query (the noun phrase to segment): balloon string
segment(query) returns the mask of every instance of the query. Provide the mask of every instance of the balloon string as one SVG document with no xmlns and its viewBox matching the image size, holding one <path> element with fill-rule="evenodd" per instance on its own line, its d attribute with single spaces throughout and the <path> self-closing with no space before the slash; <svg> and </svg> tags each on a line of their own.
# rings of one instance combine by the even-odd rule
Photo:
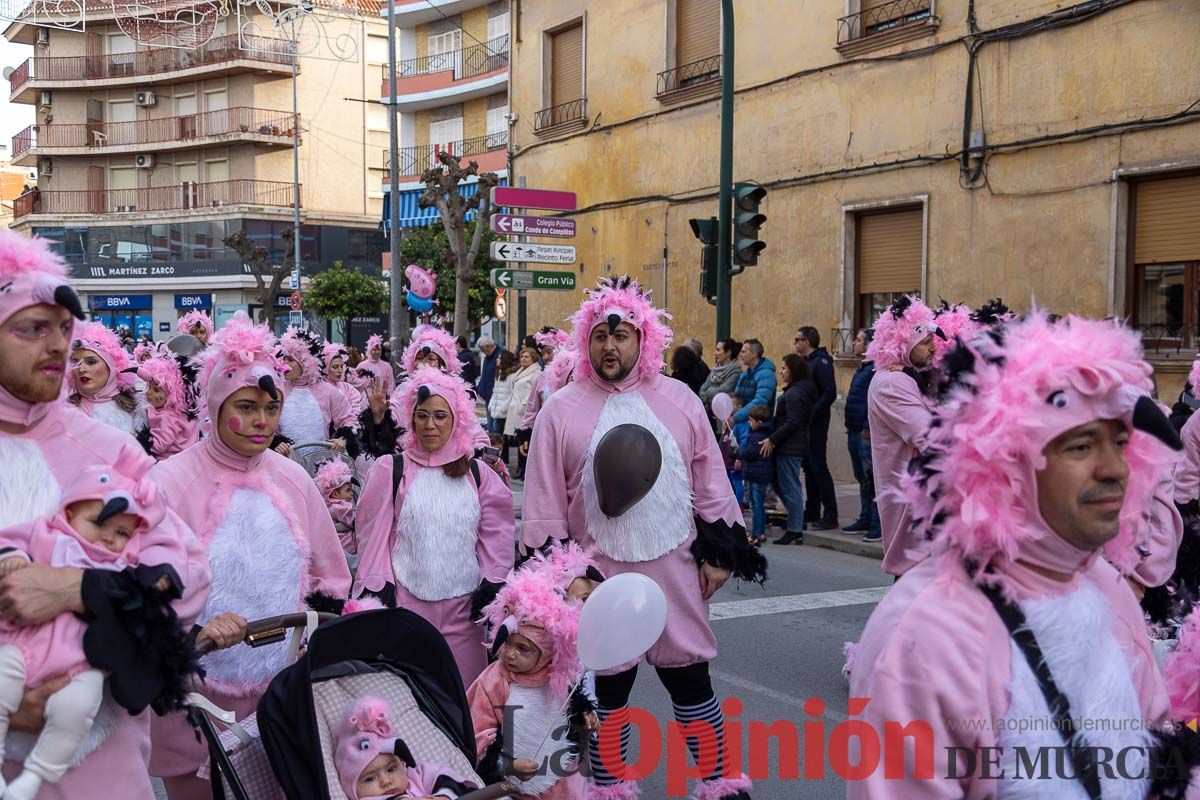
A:
<svg viewBox="0 0 1200 800">
<path fill-rule="evenodd" d="M 582 680 L 583 675 L 579 677 L 570 687 L 566 695 L 566 699 L 560 708 L 554 721 L 537 747 L 531 760 L 536 761 L 547 741 L 557 726 L 557 720 L 564 716 L 570 704 L 571 698 Z M 570 719 L 567 723 L 570 724 Z"/>
</svg>

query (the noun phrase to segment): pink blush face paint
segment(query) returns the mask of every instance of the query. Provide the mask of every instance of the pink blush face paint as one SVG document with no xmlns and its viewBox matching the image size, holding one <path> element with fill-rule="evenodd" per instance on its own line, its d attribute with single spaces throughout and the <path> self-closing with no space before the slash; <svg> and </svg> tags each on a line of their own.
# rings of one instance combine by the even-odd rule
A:
<svg viewBox="0 0 1200 800">
<path fill-rule="evenodd" d="M 236 416 L 232 416 L 227 420 L 228 428 L 235 433 L 239 433 L 242 428 L 242 423 L 240 418 Z"/>
</svg>

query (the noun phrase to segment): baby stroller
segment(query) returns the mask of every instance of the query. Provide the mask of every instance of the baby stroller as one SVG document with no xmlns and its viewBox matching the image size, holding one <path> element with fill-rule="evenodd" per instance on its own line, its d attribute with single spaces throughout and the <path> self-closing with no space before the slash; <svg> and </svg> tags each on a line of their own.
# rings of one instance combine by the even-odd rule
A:
<svg viewBox="0 0 1200 800">
<path fill-rule="evenodd" d="M 475 771 L 475 738 L 465 693 L 450 650 L 437 630 L 418 615 L 402 609 L 384 609 L 362 612 L 323 622 L 310 638 L 305 655 L 277 675 L 257 705 L 257 726 L 272 770 L 287 800 L 346 800 L 333 764 L 334 732 L 344 718 L 345 710 L 355 699 L 370 695 L 382 697 L 391 704 L 395 728 L 418 762 L 443 764 L 482 788 L 460 796 L 460 800 L 485 800 L 520 796 L 519 788 L 508 782 L 486 786 Z M 214 798 L 223 797 L 222 774 L 236 800 L 252 800 L 238 784 L 237 775 L 221 747 L 209 739 Z M 286 635 L 285 627 L 304 625 L 304 613 L 274 620 L 275 641 Z M 215 732 L 210 724 L 200 726 L 206 737 Z"/>
</svg>

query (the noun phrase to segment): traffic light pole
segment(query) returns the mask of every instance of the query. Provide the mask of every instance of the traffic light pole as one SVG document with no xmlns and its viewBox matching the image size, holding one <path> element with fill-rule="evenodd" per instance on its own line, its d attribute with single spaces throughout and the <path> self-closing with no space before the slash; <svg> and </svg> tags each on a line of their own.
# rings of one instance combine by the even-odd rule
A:
<svg viewBox="0 0 1200 800">
<path fill-rule="evenodd" d="M 722 80 L 719 185 L 719 229 L 716 298 L 716 337 L 718 341 L 729 338 L 731 321 L 731 241 L 733 169 L 734 51 L 734 31 L 733 0 L 721 0 L 722 10 L 722 35 L 723 39 L 721 72 Z"/>
</svg>

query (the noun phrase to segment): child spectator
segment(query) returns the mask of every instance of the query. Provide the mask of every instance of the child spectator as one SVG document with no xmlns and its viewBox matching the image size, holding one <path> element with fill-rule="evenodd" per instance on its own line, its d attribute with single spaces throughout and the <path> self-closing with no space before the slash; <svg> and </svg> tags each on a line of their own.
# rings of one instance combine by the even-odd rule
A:
<svg viewBox="0 0 1200 800">
<path fill-rule="evenodd" d="M 760 449 L 763 441 L 767 440 L 772 432 L 771 414 L 766 406 L 754 406 L 749 409 L 749 433 L 745 443 L 738 448 L 738 457 L 742 465 L 742 471 L 752 515 L 752 526 L 747 540 L 756 546 L 761 546 L 766 540 L 766 491 L 774 479 L 774 456 L 762 455 Z"/>
</svg>

